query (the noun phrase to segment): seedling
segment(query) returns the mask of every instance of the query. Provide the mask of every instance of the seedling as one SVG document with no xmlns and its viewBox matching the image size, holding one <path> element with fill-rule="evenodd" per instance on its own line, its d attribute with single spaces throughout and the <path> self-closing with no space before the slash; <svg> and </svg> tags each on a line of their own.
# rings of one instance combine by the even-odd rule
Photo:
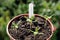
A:
<svg viewBox="0 0 60 40">
<path fill-rule="evenodd" d="M 34 35 L 37 35 L 38 33 L 39 28 L 37 26 L 34 33 Z"/>
<path fill-rule="evenodd" d="M 21 21 L 22 20 L 18 21 L 18 23 L 13 22 L 13 24 L 12 22 L 13 28 L 18 28 L 18 24 L 22 23 L 21 22 Z"/>
<path fill-rule="evenodd" d="M 27 21 L 32 23 L 32 20 L 28 19 L 27 20 Z"/>
<path fill-rule="evenodd" d="M 39 34 L 38 30 L 41 28 L 36 27 L 35 31 L 29 30 L 32 32 L 33 32 L 34 35 L 41 34 L 45 34 L 41 32 Z"/>
<path fill-rule="evenodd" d="M 51 18 L 53 17 L 51 16 L 49 17 L 46 15 L 43 17 L 47 20 Z"/>
<path fill-rule="evenodd" d="M 33 15 L 30 19 L 30 20 L 34 20 L 35 17 Z"/>
<path fill-rule="evenodd" d="M 34 16 L 30 17 L 32 18 L 27 18 L 27 21 L 31 22 L 31 24 L 34 19 Z"/>
<path fill-rule="evenodd" d="M 42 16 L 47 20 L 50 19 L 55 15 L 56 15 L 56 12 L 55 14 L 50 15 L 52 16 L 43 15 L 45 16 L 41 15 Z"/>
<path fill-rule="evenodd" d="M 12 23 L 13 27 L 14 28 L 18 28 L 18 25 L 14 22 Z"/>
</svg>

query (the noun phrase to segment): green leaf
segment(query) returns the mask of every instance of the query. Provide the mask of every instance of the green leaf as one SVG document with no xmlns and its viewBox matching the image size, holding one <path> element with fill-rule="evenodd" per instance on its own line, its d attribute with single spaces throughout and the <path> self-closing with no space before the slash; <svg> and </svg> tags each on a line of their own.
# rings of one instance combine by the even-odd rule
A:
<svg viewBox="0 0 60 40">
<path fill-rule="evenodd" d="M 15 28 L 18 28 L 18 26 L 14 21 L 12 24 L 13 26 L 11 27 Z"/>
<path fill-rule="evenodd" d="M 39 32 L 34 32 L 34 35 L 37 35 L 38 33 Z"/>
</svg>

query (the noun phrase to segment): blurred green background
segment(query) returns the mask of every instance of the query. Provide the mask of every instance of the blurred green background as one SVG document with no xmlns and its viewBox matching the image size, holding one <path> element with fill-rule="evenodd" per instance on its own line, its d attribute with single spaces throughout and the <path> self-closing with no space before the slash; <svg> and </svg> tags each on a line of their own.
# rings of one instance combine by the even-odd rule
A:
<svg viewBox="0 0 60 40">
<path fill-rule="evenodd" d="M 0 40 L 9 40 L 9 38 L 7 34 L 6 33 L 6 29 L 7 25 L 10 20 L 11 19 L 15 16 L 22 14 L 27 14 L 28 12 L 28 6 L 29 4 L 32 0 L 0 0 Z M 52 40 L 60 40 L 59 36 L 60 38 L 60 0 L 33 0 L 34 2 L 35 6 L 34 9 L 34 13 L 44 16 L 47 15 L 48 17 L 52 16 L 51 21 L 53 24 L 57 29 L 54 33 L 51 39 Z"/>
</svg>

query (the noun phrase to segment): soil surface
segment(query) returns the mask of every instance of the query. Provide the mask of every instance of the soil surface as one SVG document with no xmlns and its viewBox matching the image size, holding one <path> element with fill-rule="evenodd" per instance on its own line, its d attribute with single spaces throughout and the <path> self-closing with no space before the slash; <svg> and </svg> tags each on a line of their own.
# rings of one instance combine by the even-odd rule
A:
<svg viewBox="0 0 60 40">
<path fill-rule="evenodd" d="M 49 22 L 45 19 L 41 17 L 38 16 L 33 19 L 32 22 L 26 21 L 28 19 L 24 16 L 19 17 L 18 19 L 16 19 L 13 21 L 12 22 L 8 30 L 10 34 L 14 39 L 19 40 L 46 40 L 48 37 L 49 39 L 49 37 L 51 34 L 52 33 L 51 30 L 50 26 L 51 26 Z M 44 33 L 42 34 L 38 34 L 34 35 L 33 32 L 32 32 L 29 30 L 35 31 L 36 27 L 38 27 L 39 28 L 38 33 Z M 18 26 L 17 28 L 13 27 L 13 25 L 14 21 L 16 24 L 18 23 L 17 27 Z"/>
</svg>

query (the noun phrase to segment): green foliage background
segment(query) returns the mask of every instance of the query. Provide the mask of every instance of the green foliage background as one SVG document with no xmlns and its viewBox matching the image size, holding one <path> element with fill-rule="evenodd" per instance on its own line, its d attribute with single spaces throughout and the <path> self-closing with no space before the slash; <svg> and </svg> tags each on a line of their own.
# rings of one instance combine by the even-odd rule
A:
<svg viewBox="0 0 60 40">
<path fill-rule="evenodd" d="M 11 19 L 15 16 L 22 14 L 27 14 L 28 12 L 28 6 L 29 4 L 32 0 L 0 0 L 0 40 L 9 40 L 9 38 L 6 33 L 6 27 L 8 23 L 10 20 Z M 37 14 L 44 16 L 47 15 L 48 17 L 52 16 L 51 21 L 52 22 L 54 26 L 56 26 L 57 29 L 54 33 L 51 39 L 52 40 L 60 40 L 59 36 L 60 38 L 60 0 L 33 0 L 34 2 L 35 6 L 34 9 L 34 13 Z"/>
</svg>

